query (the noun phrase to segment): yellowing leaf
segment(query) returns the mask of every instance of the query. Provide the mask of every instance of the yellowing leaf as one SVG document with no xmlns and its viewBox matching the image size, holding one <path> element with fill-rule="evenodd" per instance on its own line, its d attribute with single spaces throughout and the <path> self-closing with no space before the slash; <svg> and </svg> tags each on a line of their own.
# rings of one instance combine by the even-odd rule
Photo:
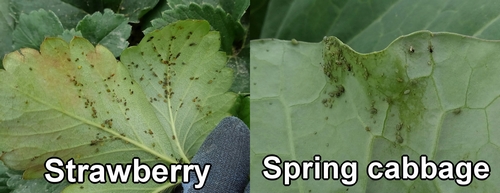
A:
<svg viewBox="0 0 500 193">
<path fill-rule="evenodd" d="M 1 159 L 8 167 L 18 170 L 25 170 L 24 178 L 39 178 L 45 171 L 43 164 L 48 157 L 59 157 L 65 161 L 73 157 L 76 163 L 130 163 L 133 157 L 141 157 L 141 162 L 151 165 L 159 163 L 175 163 L 179 161 L 189 163 L 189 159 L 194 155 L 206 136 L 222 118 L 226 116 L 236 100 L 236 94 L 227 92 L 232 82 L 232 71 L 225 67 L 226 57 L 224 53 L 219 51 L 220 40 L 218 32 L 209 32 L 210 26 L 206 21 L 180 21 L 147 35 L 138 46 L 127 49 L 122 55 L 123 64 L 115 59 L 112 53 L 104 47 L 99 45 L 95 47 L 88 41 L 82 38 L 75 37 L 69 44 L 59 38 L 48 38 L 41 44 L 40 51 L 28 48 L 8 54 L 4 60 L 5 70 L 0 70 L 0 138 Z M 156 185 L 161 189 L 172 185 Z M 151 186 L 148 188 L 138 190 L 151 191 Z M 104 185 L 103 189 L 116 187 Z M 94 184 L 83 184 L 86 188 Z"/>
</svg>

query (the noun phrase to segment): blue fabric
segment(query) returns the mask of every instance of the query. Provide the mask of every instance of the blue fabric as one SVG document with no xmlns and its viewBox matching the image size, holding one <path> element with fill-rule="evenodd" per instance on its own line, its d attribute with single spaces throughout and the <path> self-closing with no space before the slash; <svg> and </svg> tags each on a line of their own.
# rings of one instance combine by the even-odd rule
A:
<svg viewBox="0 0 500 193">
<path fill-rule="evenodd" d="M 190 182 L 182 185 L 185 193 L 198 192 L 205 192 L 210 193 L 214 192 L 241 193 L 249 191 L 250 157 L 250 131 L 243 121 L 235 117 L 228 117 L 223 119 L 207 137 L 197 153 L 191 161 L 191 163 L 197 163 L 204 167 L 208 163 L 212 165 L 207 179 L 203 188 L 199 190 L 195 190 L 193 184 L 199 183 L 194 172 L 190 172 Z"/>
</svg>

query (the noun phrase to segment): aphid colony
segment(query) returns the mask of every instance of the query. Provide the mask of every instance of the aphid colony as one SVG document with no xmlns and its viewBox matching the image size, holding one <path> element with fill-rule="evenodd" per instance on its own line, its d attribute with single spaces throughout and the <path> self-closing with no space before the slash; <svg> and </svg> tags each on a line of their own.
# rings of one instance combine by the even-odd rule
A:
<svg viewBox="0 0 500 193">
<path fill-rule="evenodd" d="M 403 127 L 403 123 L 398 123 L 396 126 L 396 141 L 399 143 L 403 143 L 404 141 L 404 140 L 401 135 L 400 131 L 401 131 Z"/>
<path fill-rule="evenodd" d="M 108 136 L 102 136 L 101 138 L 100 133 L 97 133 L 96 138 L 95 140 L 91 140 L 90 142 L 90 146 L 101 145 L 102 145 L 102 143 L 109 140 L 110 141 L 120 140 L 119 139 L 119 138 L 112 135 Z"/>
<path fill-rule="evenodd" d="M 328 108 L 332 108 L 333 107 L 334 97 L 338 97 L 337 98 L 343 95 L 345 91 L 345 88 L 341 85 L 336 85 L 337 89 L 334 91 L 328 92 L 328 98 L 324 98 L 322 101 L 323 105 Z M 326 92 L 327 91 L 323 92 L 326 93 Z"/>
<path fill-rule="evenodd" d="M 323 56 L 325 64 L 323 66 L 323 71 L 326 76 L 331 80 L 333 80 L 333 82 L 338 82 L 339 76 L 338 78 L 335 74 L 339 75 L 343 72 L 352 70 L 352 66 L 351 65 L 344 56 L 343 51 L 339 46 L 338 42 L 332 37 L 333 38 L 326 38 L 324 39 L 325 45 L 325 51 L 323 52 Z"/>
</svg>

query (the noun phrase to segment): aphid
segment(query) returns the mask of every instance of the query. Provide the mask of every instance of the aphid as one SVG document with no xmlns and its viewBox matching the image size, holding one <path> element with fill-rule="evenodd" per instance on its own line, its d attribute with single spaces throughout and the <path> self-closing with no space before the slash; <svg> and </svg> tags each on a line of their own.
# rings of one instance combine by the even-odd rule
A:
<svg viewBox="0 0 500 193">
<path fill-rule="evenodd" d="M 408 90 L 405 90 L 403 94 L 406 95 L 408 95 L 410 92 L 409 88 Z"/>
<path fill-rule="evenodd" d="M 373 116 L 374 115 L 377 114 L 378 110 L 374 107 L 371 107 L 370 112 Z"/>
<path fill-rule="evenodd" d="M 393 99 L 391 97 L 387 97 L 386 100 L 386 101 L 389 105 L 393 104 Z"/>
<path fill-rule="evenodd" d="M 328 117 L 325 117 L 325 120 L 328 120 Z"/>
<path fill-rule="evenodd" d="M 198 44 L 195 43 L 190 43 L 189 46 L 194 46 Z"/>
<path fill-rule="evenodd" d="M 396 126 L 396 130 L 399 131 L 402 129 L 403 125 L 403 123 L 398 123 Z"/>
<path fill-rule="evenodd" d="M 366 126 L 365 129 L 366 131 L 370 131 L 371 130 L 370 127 Z"/>
<path fill-rule="evenodd" d="M 172 139 L 175 140 L 176 139 L 174 134 L 173 136 L 172 134 Z"/>
<path fill-rule="evenodd" d="M 154 132 L 150 129 L 148 129 L 148 134 L 152 135 L 153 133 Z"/>
<path fill-rule="evenodd" d="M 37 160 L 36 159 L 40 156 L 36 156 L 32 158 L 31 157 L 31 161 Z"/>
<path fill-rule="evenodd" d="M 404 141 L 404 140 L 400 135 L 396 135 L 396 139 L 398 143 L 403 143 Z"/>
<path fill-rule="evenodd" d="M 428 47 L 430 53 L 433 53 L 433 47 L 434 46 L 430 45 Z"/>
<path fill-rule="evenodd" d="M 345 89 L 342 85 L 338 85 L 337 87 L 339 92 L 343 93 L 344 91 L 345 93 Z"/>
<path fill-rule="evenodd" d="M 210 80 L 209 79 L 208 84 L 210 84 L 214 81 Z"/>
<path fill-rule="evenodd" d="M 98 140 L 91 140 L 90 146 L 93 146 L 97 144 L 98 142 Z"/>
<path fill-rule="evenodd" d="M 29 70 L 32 71 L 32 69 L 33 68 L 29 67 Z"/>
<path fill-rule="evenodd" d="M 296 39 L 292 39 L 291 42 L 293 45 L 298 45 L 299 44 L 297 40 Z"/>
<path fill-rule="evenodd" d="M 370 74 L 366 69 L 365 67 L 365 70 L 363 74 L 363 76 L 365 79 L 366 81 L 370 75 Z"/>
<path fill-rule="evenodd" d="M 410 46 L 409 51 L 410 53 L 414 53 L 415 51 L 413 47 L 414 46 Z"/>
<path fill-rule="evenodd" d="M 459 108 L 455 109 L 454 108 L 453 112 L 455 115 L 459 115 L 461 113 L 461 109 Z"/>
</svg>

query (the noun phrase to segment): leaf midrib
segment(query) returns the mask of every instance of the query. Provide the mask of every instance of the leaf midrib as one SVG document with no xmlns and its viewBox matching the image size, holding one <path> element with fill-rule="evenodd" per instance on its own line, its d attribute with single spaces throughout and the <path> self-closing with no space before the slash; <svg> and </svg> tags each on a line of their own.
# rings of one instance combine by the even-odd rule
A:
<svg viewBox="0 0 500 193">
<path fill-rule="evenodd" d="M 168 162 L 172 163 L 176 163 L 175 159 L 171 158 L 153 150 L 142 144 L 138 143 L 138 142 L 127 137 L 123 137 L 122 135 L 115 131 L 104 127 L 104 128 L 97 124 L 84 118 L 65 111 L 50 104 L 33 96 L 21 91 L 21 90 L 16 88 L 9 85 L 10 88 L 25 96 L 34 100 L 39 103 L 44 105 L 50 108 L 77 120 L 81 121 L 81 122 L 94 127 L 98 128 L 115 136 L 116 137 L 121 139 L 134 145 L 143 150 Z"/>
</svg>

